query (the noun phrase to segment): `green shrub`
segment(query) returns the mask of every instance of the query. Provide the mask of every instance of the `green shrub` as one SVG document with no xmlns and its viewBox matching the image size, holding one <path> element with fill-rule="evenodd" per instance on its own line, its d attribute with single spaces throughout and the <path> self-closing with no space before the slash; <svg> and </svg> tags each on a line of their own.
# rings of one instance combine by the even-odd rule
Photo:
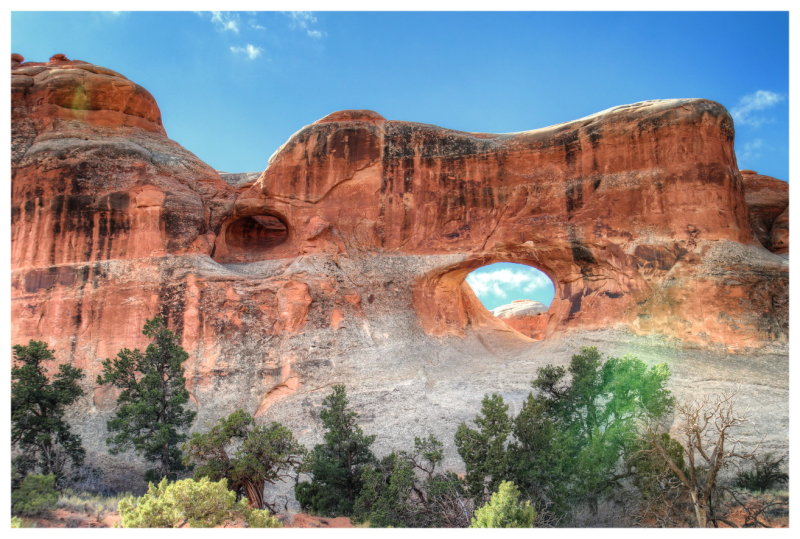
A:
<svg viewBox="0 0 800 539">
<path fill-rule="evenodd" d="M 763 492 L 788 482 L 788 474 L 782 471 L 782 469 L 786 456 L 776 458 L 771 454 L 767 454 L 761 459 L 756 459 L 752 470 L 745 470 L 737 474 L 735 485 L 740 488 L 758 492 Z"/>
<path fill-rule="evenodd" d="M 506 481 L 501 483 L 497 492 L 492 495 L 490 501 L 482 507 L 476 510 L 470 528 L 532 528 L 537 515 L 535 510 L 528 501 L 520 502 L 520 494 L 518 488 L 511 482 Z"/>
<path fill-rule="evenodd" d="M 51 474 L 49 475 L 36 475 L 32 474 L 26 476 L 21 482 L 17 489 L 12 490 L 11 500 L 12 502 L 12 513 L 16 515 L 29 516 L 38 516 L 48 511 L 54 507 L 58 500 L 58 494 L 55 489 L 55 476 Z"/>
<path fill-rule="evenodd" d="M 11 528 L 21 528 L 23 527 L 23 523 L 22 519 L 16 516 L 12 516 L 11 521 Z"/>
<path fill-rule="evenodd" d="M 318 505 L 316 498 L 319 494 L 319 485 L 311 482 L 304 481 L 295 485 L 294 490 L 296 500 L 303 509 L 310 509 Z"/>
<path fill-rule="evenodd" d="M 369 521 L 372 527 L 421 527 L 412 495 L 415 482 L 413 463 L 405 454 L 393 452 L 376 464 L 367 465 L 361 473 L 362 487 L 354 505 L 354 521 Z"/>
<path fill-rule="evenodd" d="M 127 494 L 112 496 L 105 496 L 97 494 L 85 492 L 80 492 L 69 489 L 61 492 L 56 507 L 70 511 L 89 514 L 101 519 L 104 514 L 116 512 L 120 499 L 131 495 Z"/>
<path fill-rule="evenodd" d="M 279 528 L 283 526 L 275 516 L 270 515 L 269 511 L 264 509 L 257 509 L 253 510 L 250 510 L 246 517 L 246 521 L 249 528 Z"/>
<path fill-rule="evenodd" d="M 204 478 L 199 480 L 187 479 L 169 483 L 165 478 L 156 486 L 151 483 L 146 494 L 139 498 L 129 497 L 123 499 L 118 503 L 122 527 L 129 528 L 173 528 L 186 526 L 194 528 L 220 526 L 226 523 L 239 522 L 246 523 L 252 527 L 280 527 L 279 523 L 263 511 L 255 511 L 250 509 L 245 500 L 236 501 L 236 494 L 227 488 L 227 481 L 223 479 L 217 482 Z"/>
</svg>

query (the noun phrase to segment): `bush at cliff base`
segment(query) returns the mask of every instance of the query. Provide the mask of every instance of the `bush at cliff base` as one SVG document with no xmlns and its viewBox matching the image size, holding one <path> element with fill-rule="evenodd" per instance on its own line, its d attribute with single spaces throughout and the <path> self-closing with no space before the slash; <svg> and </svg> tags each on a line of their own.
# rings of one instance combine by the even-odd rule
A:
<svg viewBox="0 0 800 539">
<path fill-rule="evenodd" d="M 58 494 L 55 489 L 55 476 L 51 474 L 47 475 L 40 475 L 32 474 L 26 476 L 21 482 L 18 488 L 12 490 L 11 496 L 12 508 L 12 514 L 24 516 L 38 516 L 54 508 L 58 500 Z"/>
<path fill-rule="evenodd" d="M 251 509 L 244 499 L 237 501 L 236 494 L 228 489 L 226 479 L 214 482 L 206 478 L 198 480 L 186 479 L 171 483 L 164 479 L 157 485 L 150 484 L 147 493 L 141 497 L 128 497 L 121 500 L 118 507 L 121 519 L 121 526 L 125 528 L 176 528 L 180 527 L 207 528 L 239 523 L 247 527 L 281 527 L 280 522 L 267 511 Z"/>
<path fill-rule="evenodd" d="M 506 481 L 501 483 L 497 492 L 492 495 L 490 501 L 476 511 L 471 523 L 470 528 L 532 528 L 536 517 L 536 512 L 529 501 L 519 502 L 520 493 L 517 487 L 511 482 Z"/>
</svg>

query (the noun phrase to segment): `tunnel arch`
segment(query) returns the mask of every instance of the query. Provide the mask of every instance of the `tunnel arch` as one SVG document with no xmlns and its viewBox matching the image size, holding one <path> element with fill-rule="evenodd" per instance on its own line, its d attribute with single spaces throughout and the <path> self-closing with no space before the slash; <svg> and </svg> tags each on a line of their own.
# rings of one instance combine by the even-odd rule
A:
<svg viewBox="0 0 800 539">
<path fill-rule="evenodd" d="M 495 252 L 467 255 L 460 260 L 430 270 L 416 279 L 413 286 L 413 303 L 422 328 L 429 335 L 463 337 L 467 331 L 494 331 L 514 335 L 515 339 L 529 339 L 500 322 L 487 310 L 465 282 L 466 276 L 476 268 L 498 262 L 509 262 L 531 266 L 545 273 L 553 283 L 555 295 L 548 311 L 549 318 L 544 339 L 571 329 L 604 329 L 614 327 L 630 317 L 633 312 L 639 312 L 637 319 L 646 323 L 651 314 L 641 313 L 642 305 L 653 298 L 653 289 L 643 276 L 638 258 L 627 254 L 622 247 L 608 242 L 594 243 L 553 237 L 540 242 L 530 241 L 497 245 Z"/>
<path fill-rule="evenodd" d="M 513 262 L 495 262 L 473 269 L 464 280 L 490 314 L 513 329 L 534 340 L 544 339 L 551 314 L 550 309 L 555 293 L 555 286 L 551 278 L 544 272 L 532 265 Z"/>
<path fill-rule="evenodd" d="M 553 284 L 554 297 L 547 312 L 548 321 L 541 337 L 546 338 L 563 320 L 565 315 L 561 298 L 564 294 L 564 279 L 559 278 L 565 271 L 548 261 L 547 251 L 520 249 L 515 251 L 509 250 L 494 254 L 472 256 L 462 261 L 435 269 L 420 277 L 414 284 L 413 293 L 414 306 L 424 330 L 429 334 L 439 336 L 463 336 L 466 330 L 473 329 L 504 332 L 514 339 L 529 341 L 534 340 L 515 330 L 492 314 L 483 304 L 466 281 L 467 276 L 477 269 L 497 263 L 507 262 L 532 267 L 546 275 Z"/>
</svg>

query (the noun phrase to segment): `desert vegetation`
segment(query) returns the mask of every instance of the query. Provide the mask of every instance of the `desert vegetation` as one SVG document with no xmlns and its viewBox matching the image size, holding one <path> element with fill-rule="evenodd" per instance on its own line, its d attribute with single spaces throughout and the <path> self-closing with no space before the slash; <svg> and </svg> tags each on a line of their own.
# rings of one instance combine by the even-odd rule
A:
<svg viewBox="0 0 800 539">
<path fill-rule="evenodd" d="M 196 413 L 185 408 L 189 399 L 182 364 L 188 357 L 188 353 L 179 345 L 177 336 L 166 328 L 166 322 L 161 318 L 157 317 L 145 323 L 143 334 L 153 340 L 144 353 L 138 350 L 122 349 L 113 360 L 108 359 L 103 362 L 103 374 L 97 378 L 97 385 L 108 384 L 120 390 L 114 417 L 106 423 L 110 437 L 106 440 L 112 454 L 131 449 L 158 466 L 146 472 L 147 479 L 155 481 L 165 477 L 172 479 L 185 470 L 179 445 L 187 438 L 185 432 L 192 423 Z"/>
<path fill-rule="evenodd" d="M 71 432 L 64 413 L 80 395 L 81 370 L 65 364 L 47 371 L 54 354 L 42 341 L 14 347 L 12 378 L 12 526 L 26 526 L 56 510 L 88 513 L 98 522 L 128 527 L 279 527 L 279 506 L 264 496 L 265 485 L 285 481 L 294 482 L 295 497 L 302 510 L 324 517 L 346 516 L 359 525 L 377 527 L 549 527 L 598 525 L 657 527 L 768 527 L 785 523 L 788 505 L 786 458 L 742 445 L 738 435 L 747 418 L 738 411 L 734 394 L 702 396 L 692 402 L 677 402 L 667 388 L 670 372 L 666 365 L 648 366 L 635 357 L 604 357 L 592 347 L 573 356 L 568 367 L 544 366 L 531 382 L 531 392 L 515 416 L 499 394 L 486 395 L 473 421 L 460 424 L 452 442 L 463 462 L 465 474 L 443 469 L 445 443 L 432 435 L 414 438 L 412 447 L 379 457 L 372 452 L 375 436 L 363 433 L 343 385 L 334 385 L 320 412 L 324 441 L 308 451 L 281 423 L 262 424 L 240 409 L 205 431 L 186 436 L 195 415 L 188 409 L 182 364 L 188 356 L 161 318 L 146 323 L 143 333 L 153 341 L 145 351 L 123 349 L 114 360 L 105 360 L 98 384 L 111 384 L 120 390 L 116 411 L 108 426 L 110 452 L 135 451 L 154 465 L 147 473 L 150 488 L 139 497 L 96 490 L 98 471 L 85 467 L 81 438 Z"/>
</svg>

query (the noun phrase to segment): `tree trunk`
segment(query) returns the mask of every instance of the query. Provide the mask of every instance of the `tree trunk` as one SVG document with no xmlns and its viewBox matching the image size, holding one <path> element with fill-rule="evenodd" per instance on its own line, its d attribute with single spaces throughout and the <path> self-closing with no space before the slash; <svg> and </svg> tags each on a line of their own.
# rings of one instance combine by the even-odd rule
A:
<svg viewBox="0 0 800 539">
<path fill-rule="evenodd" d="M 707 528 L 707 510 L 705 506 L 694 491 L 693 493 L 692 491 L 691 496 L 694 508 L 698 528 Z"/>
<path fill-rule="evenodd" d="M 251 508 L 256 509 L 262 509 L 264 504 L 263 499 L 263 483 L 257 485 L 250 481 L 245 481 L 245 493 Z"/>
<path fill-rule="evenodd" d="M 169 446 L 165 443 L 162 448 L 161 461 L 160 465 L 161 471 L 161 478 L 165 477 L 170 479 L 170 463 Z"/>
</svg>

